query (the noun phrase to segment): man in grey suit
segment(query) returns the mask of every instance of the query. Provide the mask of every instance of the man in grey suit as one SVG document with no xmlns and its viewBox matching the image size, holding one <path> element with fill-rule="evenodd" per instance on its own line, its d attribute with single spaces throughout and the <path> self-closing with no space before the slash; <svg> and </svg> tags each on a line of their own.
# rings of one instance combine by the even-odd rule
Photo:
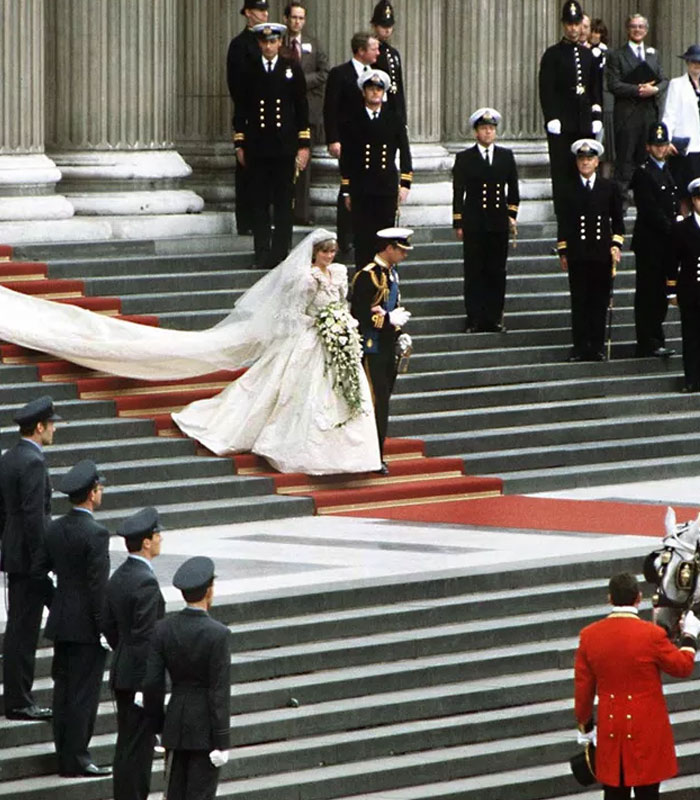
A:
<svg viewBox="0 0 700 800">
<path fill-rule="evenodd" d="M 54 682 L 53 703 L 53 728 L 59 774 L 63 776 L 100 777 L 111 773 L 110 767 L 98 767 L 93 761 L 88 748 L 95 723 L 107 650 L 100 643 L 101 619 L 109 570 L 109 531 L 95 520 L 94 513 L 101 505 L 104 481 L 92 460 L 83 460 L 74 466 L 61 480 L 58 490 L 68 495 L 73 510 L 49 524 L 46 539 L 47 566 L 56 574 L 57 584 L 46 626 L 46 635 L 53 643 L 52 677 Z"/>
<path fill-rule="evenodd" d="M 306 22 L 306 7 L 300 2 L 293 2 L 288 4 L 284 10 L 284 20 L 288 30 L 284 40 L 282 55 L 293 59 L 300 64 L 305 77 L 309 110 L 309 119 L 311 134 L 311 147 L 323 141 L 323 104 L 325 88 L 329 69 L 328 64 L 328 56 L 316 38 L 303 33 Z M 297 224 L 310 224 L 311 216 L 309 196 L 311 179 L 311 171 L 310 167 L 298 174 L 296 179 L 293 220 Z"/>
<path fill-rule="evenodd" d="M 3 684 L 5 717 L 14 720 L 51 719 L 51 709 L 36 706 L 32 692 L 36 650 L 44 605 L 50 605 L 53 586 L 47 575 L 44 552 L 46 531 L 51 518 L 51 486 L 42 448 L 53 441 L 55 421 L 61 419 L 54 411 L 53 399 L 47 395 L 29 402 L 15 414 L 14 420 L 19 426 L 20 440 L 4 453 L 0 461 L 0 538 L 1 542 L 0 569 L 7 574 L 8 610 L 3 647 Z"/>
<path fill-rule="evenodd" d="M 111 668 L 111 685 L 117 705 L 117 738 L 113 766 L 113 800 L 146 800 L 150 790 L 151 772 L 155 734 L 150 720 L 145 716 L 143 708 L 143 684 L 150 641 L 157 621 L 165 615 L 165 604 L 151 561 L 161 553 L 161 529 L 157 509 L 150 507 L 140 510 L 123 521 L 117 532 L 124 540 L 129 555 L 111 577 L 108 584 L 103 623 L 104 633 L 114 652 Z"/>
<path fill-rule="evenodd" d="M 616 159 L 614 177 L 619 186 L 625 205 L 628 188 L 634 171 L 646 158 L 646 138 L 650 125 L 659 120 L 661 108 L 660 99 L 669 82 L 664 76 L 658 55 L 653 47 L 647 47 L 644 41 L 648 32 L 648 20 L 640 14 L 632 14 L 627 20 L 628 43 L 609 54 L 606 66 L 607 89 L 614 95 L 614 122 Z"/>
<path fill-rule="evenodd" d="M 166 796 L 170 800 L 214 800 L 219 777 L 219 769 L 227 763 L 230 743 L 230 631 L 225 625 L 212 619 L 208 613 L 213 600 L 214 562 L 204 555 L 187 559 L 177 570 L 172 584 L 180 590 L 187 605 L 182 611 L 161 621 L 156 625 L 148 658 L 144 688 L 144 705 L 146 714 L 152 718 L 156 731 L 162 731 L 162 743 L 168 752 Z M 171 698 L 164 712 L 165 679 L 167 671 L 172 684 Z"/>
</svg>

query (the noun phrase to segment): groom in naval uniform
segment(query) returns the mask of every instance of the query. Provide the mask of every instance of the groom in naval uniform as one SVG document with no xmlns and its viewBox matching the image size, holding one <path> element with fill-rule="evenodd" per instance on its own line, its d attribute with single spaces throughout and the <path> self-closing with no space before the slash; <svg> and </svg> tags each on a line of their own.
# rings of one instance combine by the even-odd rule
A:
<svg viewBox="0 0 700 800">
<path fill-rule="evenodd" d="M 124 540 L 129 555 L 111 577 L 108 583 L 103 623 L 104 633 L 114 652 L 111 668 L 111 684 L 117 707 L 117 738 L 113 767 L 113 800 L 146 800 L 150 787 L 155 732 L 143 709 L 143 688 L 149 644 L 156 622 L 165 615 L 165 604 L 151 561 L 161 553 L 161 526 L 156 508 L 148 507 L 137 512 L 123 521 L 117 532 Z"/>
<path fill-rule="evenodd" d="M 396 342 L 402 328 L 412 315 L 400 305 L 399 280 L 396 268 L 407 256 L 412 247 L 409 237 L 414 233 L 411 229 L 397 227 L 379 230 L 376 235 L 381 242 L 379 251 L 372 261 L 354 275 L 351 288 L 351 312 L 358 321 L 364 352 L 363 363 L 372 394 L 377 430 L 382 458 L 381 474 L 388 474 L 388 468 L 383 459 L 383 451 L 388 423 L 389 403 L 397 372 Z"/>
</svg>

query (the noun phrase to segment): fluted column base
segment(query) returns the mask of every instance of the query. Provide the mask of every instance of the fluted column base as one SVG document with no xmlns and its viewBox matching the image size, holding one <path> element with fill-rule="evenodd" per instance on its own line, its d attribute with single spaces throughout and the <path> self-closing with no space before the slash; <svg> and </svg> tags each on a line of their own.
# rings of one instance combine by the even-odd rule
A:
<svg viewBox="0 0 700 800">
<path fill-rule="evenodd" d="M 182 179 L 189 177 L 193 170 L 175 150 L 135 150 L 131 151 L 82 151 L 52 152 L 53 157 L 62 174 L 60 187 L 73 204 L 78 215 L 127 215 L 180 214 L 198 212 L 204 208 L 204 201 L 194 191 L 179 189 Z"/>
<path fill-rule="evenodd" d="M 0 220 L 23 221 L 65 219 L 73 217 L 74 209 L 66 197 L 55 193 L 55 186 L 61 178 L 61 174 L 54 162 L 43 154 L 0 155 Z"/>
<path fill-rule="evenodd" d="M 177 143 L 178 149 L 192 169 L 192 174 L 188 182 L 188 187 L 204 199 L 207 208 L 232 211 L 235 207 L 235 169 L 236 159 L 234 145 L 229 142 L 198 142 L 189 144 Z"/>
</svg>

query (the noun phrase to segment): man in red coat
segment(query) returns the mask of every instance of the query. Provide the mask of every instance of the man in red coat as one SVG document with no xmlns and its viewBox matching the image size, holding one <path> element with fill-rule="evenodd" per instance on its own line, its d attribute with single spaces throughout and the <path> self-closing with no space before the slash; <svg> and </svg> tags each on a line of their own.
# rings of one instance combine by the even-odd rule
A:
<svg viewBox="0 0 700 800">
<path fill-rule="evenodd" d="M 654 800 L 659 797 L 659 783 L 676 775 L 677 766 L 673 737 L 662 689 L 661 672 L 677 677 L 688 677 L 693 671 L 697 637 L 700 632 L 700 621 L 690 610 L 685 616 L 680 649 L 671 643 L 662 628 L 639 618 L 638 611 L 641 595 L 636 578 L 626 572 L 612 577 L 609 583 L 609 599 L 614 608 L 607 617 L 582 629 L 575 664 L 575 714 L 580 730 L 591 730 L 593 723 L 593 704 L 596 693 L 599 697 L 596 760 L 596 777 L 604 786 L 604 800 L 629 800 L 633 786 L 637 800 Z M 583 735 L 593 737 L 595 732 Z"/>
</svg>

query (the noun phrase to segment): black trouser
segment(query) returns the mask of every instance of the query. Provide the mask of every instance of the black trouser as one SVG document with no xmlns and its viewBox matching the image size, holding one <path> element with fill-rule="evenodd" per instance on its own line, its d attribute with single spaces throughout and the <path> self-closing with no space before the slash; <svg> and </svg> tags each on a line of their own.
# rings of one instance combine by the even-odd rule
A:
<svg viewBox="0 0 700 800">
<path fill-rule="evenodd" d="M 595 261 L 568 259 L 568 274 L 571 297 L 571 318 L 573 347 L 576 354 L 585 357 L 603 353 L 607 311 L 612 284 L 611 263 Z"/>
<path fill-rule="evenodd" d="M 53 732 L 60 774 L 73 774 L 82 772 L 87 765 L 92 762 L 88 747 L 94 728 L 106 656 L 106 651 L 99 643 L 95 644 L 55 641 L 51 676 L 54 682 L 53 705 Z"/>
<path fill-rule="evenodd" d="M 114 690 L 117 707 L 117 738 L 113 766 L 113 788 L 114 800 L 146 800 L 150 790 L 151 774 L 155 736 L 151 723 L 144 713 L 143 708 L 133 704 L 134 691 Z"/>
<path fill-rule="evenodd" d="M 464 291 L 465 307 L 468 325 L 491 327 L 502 322 L 506 283 L 506 263 L 508 251 L 508 232 L 463 231 L 464 278 Z"/>
<path fill-rule="evenodd" d="M 355 262 L 357 269 L 361 269 L 371 261 L 377 251 L 377 231 L 395 226 L 398 194 L 390 195 L 358 194 L 352 194 L 351 212 L 352 216 L 353 240 L 355 252 Z"/>
<path fill-rule="evenodd" d="M 686 385 L 700 390 L 700 303 L 696 302 L 684 303 L 679 298 L 679 306 L 681 321 L 683 352 L 683 362 Z"/>
<path fill-rule="evenodd" d="M 636 263 L 635 296 L 634 305 L 637 351 L 637 355 L 649 355 L 657 348 L 664 346 L 665 340 L 663 325 L 667 311 L 667 305 L 665 263 L 654 254 L 650 255 L 640 251 L 635 253 Z"/>
<path fill-rule="evenodd" d="M 574 141 L 585 136 L 590 136 L 590 133 L 581 133 L 563 132 L 557 136 L 548 133 L 547 136 L 554 209 L 557 218 L 565 210 L 568 191 L 571 184 L 577 173 L 574 157 L 570 148 Z"/>
<path fill-rule="evenodd" d="M 659 783 L 641 786 L 631 787 L 622 786 L 614 787 L 604 785 L 604 800 L 630 800 L 632 790 L 634 790 L 634 797 L 637 800 L 658 800 L 659 796 Z"/>
<path fill-rule="evenodd" d="M 168 753 L 170 761 L 168 785 L 166 791 L 167 800 L 211 800 L 215 797 L 219 776 L 219 769 L 213 766 L 209 758 L 209 751 L 175 750 Z"/>
<path fill-rule="evenodd" d="M 235 213 L 237 233 L 240 235 L 249 234 L 253 230 L 252 191 L 252 187 L 250 179 L 250 170 L 236 162 L 235 175 L 235 190 L 236 194 L 235 203 Z"/>
<path fill-rule="evenodd" d="M 291 248 L 292 230 L 292 208 L 294 185 L 295 155 L 275 157 L 251 156 L 246 166 L 251 175 L 253 202 L 253 225 L 255 262 L 258 267 L 273 268 L 285 258 Z M 271 228 L 270 206 L 272 209 L 272 221 L 274 233 Z"/>
<path fill-rule="evenodd" d="M 365 353 L 363 363 L 370 386 L 374 407 L 376 424 L 379 441 L 380 451 L 383 457 L 384 442 L 387 434 L 390 398 L 396 377 L 396 361 L 393 342 L 388 342 L 382 345 L 378 353 Z"/>
<path fill-rule="evenodd" d="M 8 573 L 8 607 L 3 649 L 3 663 L 4 707 L 6 712 L 27 707 L 34 704 L 32 690 L 35 668 L 35 657 L 41 623 L 43 608 L 49 605 L 53 587 L 48 578 L 36 579 L 24 574 Z"/>
</svg>

